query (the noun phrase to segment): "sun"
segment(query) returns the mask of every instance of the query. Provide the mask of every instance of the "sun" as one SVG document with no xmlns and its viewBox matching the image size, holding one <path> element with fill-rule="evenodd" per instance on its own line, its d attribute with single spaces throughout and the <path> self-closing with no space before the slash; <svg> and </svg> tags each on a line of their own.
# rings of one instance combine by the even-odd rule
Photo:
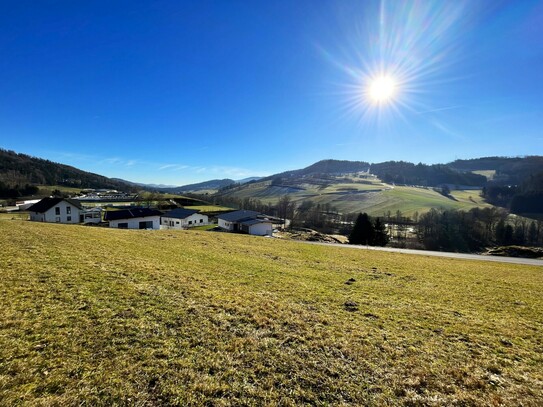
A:
<svg viewBox="0 0 543 407">
<path fill-rule="evenodd" d="M 369 82 L 368 94 L 370 99 L 375 103 L 384 103 L 393 100 L 397 92 L 397 86 L 395 81 L 392 77 L 383 75 L 372 79 Z"/>
</svg>

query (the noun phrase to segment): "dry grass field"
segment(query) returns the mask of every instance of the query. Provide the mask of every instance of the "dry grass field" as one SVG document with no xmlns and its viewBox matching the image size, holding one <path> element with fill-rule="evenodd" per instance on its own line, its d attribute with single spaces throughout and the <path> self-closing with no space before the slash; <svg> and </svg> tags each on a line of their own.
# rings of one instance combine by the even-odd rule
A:
<svg viewBox="0 0 543 407">
<path fill-rule="evenodd" d="M 543 268 L 308 245 L 296 242 L 209 232 L 185 231 L 133 231 L 29 222 L 0 218 L 0 405 L 137 405 L 141 406 L 162 405 L 302 405 L 541 406 L 543 402 Z"/>
</svg>

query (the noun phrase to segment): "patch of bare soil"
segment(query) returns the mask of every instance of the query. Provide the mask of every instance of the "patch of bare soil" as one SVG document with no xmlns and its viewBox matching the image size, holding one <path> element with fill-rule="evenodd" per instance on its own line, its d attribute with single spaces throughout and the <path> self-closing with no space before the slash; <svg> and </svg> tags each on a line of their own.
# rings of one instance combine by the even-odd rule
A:
<svg viewBox="0 0 543 407">
<path fill-rule="evenodd" d="M 348 237 L 341 235 L 332 235 L 320 233 L 313 230 L 307 229 L 302 231 L 283 231 L 274 233 L 274 237 L 291 240 L 312 241 L 328 243 L 337 243 L 344 244 L 348 243 Z"/>
<path fill-rule="evenodd" d="M 543 248 L 539 247 L 508 246 L 501 246 L 488 249 L 484 254 L 488 255 L 499 256 L 513 257 L 528 258 L 532 258 L 536 259 L 543 258 Z"/>
</svg>

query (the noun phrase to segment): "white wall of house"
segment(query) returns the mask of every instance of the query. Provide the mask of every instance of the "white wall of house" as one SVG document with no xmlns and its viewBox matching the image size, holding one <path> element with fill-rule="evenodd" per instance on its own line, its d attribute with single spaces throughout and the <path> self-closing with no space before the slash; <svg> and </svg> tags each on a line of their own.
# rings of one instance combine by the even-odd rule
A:
<svg viewBox="0 0 543 407">
<path fill-rule="evenodd" d="M 142 217 L 129 219 L 125 219 L 113 220 L 109 221 L 109 227 L 113 228 L 132 229 L 140 229 L 140 222 L 151 222 L 144 227 L 144 229 L 160 229 L 160 216 L 152 216 L 148 217 Z"/>
<path fill-rule="evenodd" d="M 261 223 L 249 226 L 249 234 L 253 235 L 262 236 L 272 236 L 272 224 L 271 222 L 267 222 L 265 223 Z"/>
<path fill-rule="evenodd" d="M 232 231 L 234 223 L 233 222 L 229 222 L 219 218 L 218 221 L 218 226 L 223 229 L 230 231 Z"/>
<path fill-rule="evenodd" d="M 61 201 L 56 205 L 43 213 L 35 212 L 30 212 L 30 220 L 32 221 L 64 223 L 70 223 L 75 224 L 80 223 L 80 218 L 81 210 L 69 203 L 65 201 Z"/>
<path fill-rule="evenodd" d="M 184 229 L 196 226 L 208 225 L 209 221 L 208 216 L 202 214 L 196 213 L 191 215 L 184 219 L 164 217 L 161 218 L 161 229 Z"/>
</svg>

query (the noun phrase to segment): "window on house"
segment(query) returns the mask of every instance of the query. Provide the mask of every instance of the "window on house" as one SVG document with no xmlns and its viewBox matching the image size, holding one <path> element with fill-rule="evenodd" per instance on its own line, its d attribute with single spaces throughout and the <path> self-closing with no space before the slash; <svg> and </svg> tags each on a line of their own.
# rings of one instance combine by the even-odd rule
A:
<svg viewBox="0 0 543 407">
<path fill-rule="evenodd" d="M 200 219 L 200 223 L 203 223 L 203 219 Z"/>
<path fill-rule="evenodd" d="M 177 221 L 176 220 L 176 224 L 179 224 L 181 222 Z"/>
<path fill-rule="evenodd" d="M 192 221 L 189 221 L 188 224 L 191 225 L 192 223 Z"/>
<path fill-rule="evenodd" d="M 66 212 L 67 214 L 71 214 L 71 207 L 69 206 L 66 207 Z"/>
<path fill-rule="evenodd" d="M 60 215 L 60 207 L 55 207 L 55 215 Z"/>
<path fill-rule="evenodd" d="M 153 222 L 151 221 L 142 221 L 140 222 L 139 223 L 139 229 L 152 229 L 153 227 Z"/>
<path fill-rule="evenodd" d="M 118 226 L 119 229 L 128 229 L 128 223 L 119 223 Z"/>
<path fill-rule="evenodd" d="M 67 216 L 67 221 L 70 222 L 71 222 L 72 219 L 71 216 Z"/>
</svg>

